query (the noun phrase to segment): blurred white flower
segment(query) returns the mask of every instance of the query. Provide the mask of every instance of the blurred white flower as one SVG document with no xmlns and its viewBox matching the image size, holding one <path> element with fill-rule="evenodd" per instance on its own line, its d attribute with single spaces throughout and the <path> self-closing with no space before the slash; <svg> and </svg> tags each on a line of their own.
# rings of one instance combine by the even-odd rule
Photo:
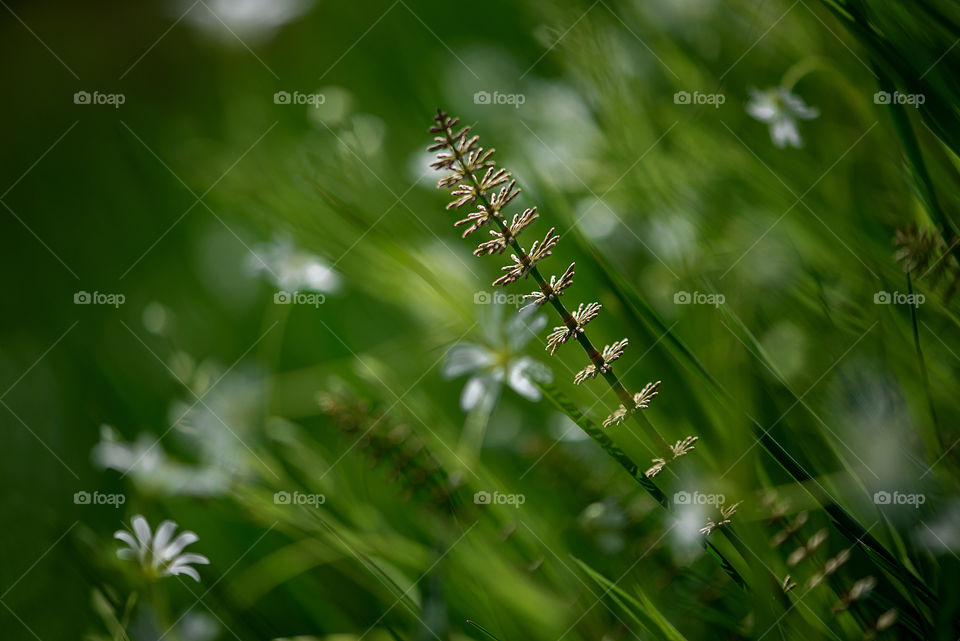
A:
<svg viewBox="0 0 960 641">
<path fill-rule="evenodd" d="M 113 537 L 125 543 L 128 547 L 119 549 L 116 554 L 120 559 L 137 561 L 148 578 L 152 579 L 183 574 L 189 576 L 199 583 L 200 575 L 190 564 L 209 564 L 209 559 L 203 555 L 188 553 L 182 554 L 183 549 L 198 540 L 198 536 L 192 531 L 185 531 L 173 538 L 178 525 L 172 520 L 163 521 L 154 534 L 145 518 L 141 515 L 137 515 L 132 518 L 133 534 L 125 530 L 118 530 Z"/>
<path fill-rule="evenodd" d="M 408 158 L 406 170 L 408 177 L 419 185 L 433 191 L 437 189 L 437 182 L 447 174 L 445 170 L 436 169 L 431 166 L 436 160 L 435 153 L 427 151 L 417 151 Z"/>
<path fill-rule="evenodd" d="M 280 27 L 302 15 L 312 7 L 314 0 L 211 0 L 195 5 L 189 0 L 179 0 L 178 4 L 183 7 L 191 7 L 186 14 L 186 20 L 190 23 L 211 35 L 219 37 L 229 43 L 243 46 L 237 39 L 260 40 L 270 36 Z"/>
<path fill-rule="evenodd" d="M 621 223 L 621 219 L 608 202 L 596 197 L 590 197 L 582 200 L 576 205 L 576 221 L 586 235 L 595 240 L 601 240 L 611 235 Z"/>
<path fill-rule="evenodd" d="M 254 273 L 264 273 L 279 288 L 286 291 L 307 290 L 319 292 L 334 292 L 339 289 L 341 281 L 340 276 L 320 258 L 297 248 L 289 238 L 281 237 L 269 243 L 258 245 L 252 252 L 248 259 L 248 265 Z"/>
<path fill-rule="evenodd" d="M 762 91 L 750 88 L 751 101 L 746 105 L 746 111 L 754 118 L 769 125 L 770 133 L 773 143 L 779 148 L 783 148 L 789 145 L 799 149 L 803 144 L 797 125 L 797 119 L 810 120 L 818 117 L 819 111 L 815 108 L 807 106 L 801 97 L 783 88 L 773 88 Z"/>
<path fill-rule="evenodd" d="M 152 333 L 159 335 L 163 335 L 168 329 L 170 322 L 170 314 L 167 308 L 161 304 L 155 301 L 148 304 L 144 309 L 142 313 L 142 321 L 145 328 Z"/>
<path fill-rule="evenodd" d="M 210 496 L 225 493 L 229 487 L 232 476 L 226 471 L 210 465 L 188 466 L 170 458 L 155 437 L 141 433 L 134 442 L 123 441 L 112 427 L 103 424 L 99 442 L 93 447 L 92 456 L 95 463 L 102 468 L 115 470 L 129 476 L 141 491 L 168 495 Z"/>
<path fill-rule="evenodd" d="M 263 463 L 255 453 L 263 429 L 264 405 L 264 376 L 258 368 L 242 366 L 215 377 L 216 385 L 202 394 L 202 402 L 198 402 L 193 393 L 171 402 L 168 415 L 170 423 L 187 446 L 193 451 L 204 468 L 216 470 L 230 479 L 242 479 L 253 473 L 257 462 Z"/>
<path fill-rule="evenodd" d="M 235 483 L 248 478 L 256 472 L 256 463 L 263 463 L 254 452 L 263 430 L 264 401 L 262 374 L 254 368 L 239 367 L 223 374 L 211 364 L 188 368 L 194 373 L 185 380 L 174 375 L 192 391 L 182 398 L 172 401 L 169 410 L 169 431 L 192 456 L 189 464 L 170 456 L 155 435 L 140 434 L 134 442 L 125 441 L 109 426 L 101 426 L 101 439 L 92 450 L 93 459 L 100 467 L 114 469 L 131 477 L 140 490 L 167 495 L 208 496 L 223 494 Z"/>
<path fill-rule="evenodd" d="M 546 368 L 533 359 L 521 354 L 522 348 L 546 326 L 546 317 L 542 315 L 534 317 L 536 309 L 532 307 L 519 311 L 504 323 L 502 305 L 493 305 L 493 320 L 483 325 L 487 345 L 466 343 L 457 345 L 450 350 L 443 368 L 444 377 L 452 378 L 471 373 L 461 395 L 460 403 L 463 411 L 469 411 L 480 405 L 489 408 L 494 404 L 504 383 L 524 398 L 535 402 L 541 398 L 540 392 L 526 375 L 531 368 Z"/>
<path fill-rule="evenodd" d="M 221 627 L 217 619 L 213 616 L 207 613 L 199 611 L 191 611 L 184 615 L 179 624 L 176 624 L 177 636 L 185 641 L 212 641 L 220 635 L 221 631 Z"/>
</svg>

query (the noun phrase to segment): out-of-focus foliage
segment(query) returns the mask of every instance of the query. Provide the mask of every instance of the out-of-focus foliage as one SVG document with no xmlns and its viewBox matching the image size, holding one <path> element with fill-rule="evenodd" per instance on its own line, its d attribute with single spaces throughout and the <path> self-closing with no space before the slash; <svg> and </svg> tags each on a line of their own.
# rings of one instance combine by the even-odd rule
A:
<svg viewBox="0 0 960 641">
<path fill-rule="evenodd" d="M 386 640 L 700 638 L 956 638 L 960 541 L 957 300 L 960 13 L 952 2 L 863 0 L 483 3 L 171 0 L 127 5 L 10 2 L 1 9 L 4 153 L 0 162 L 0 247 L 5 277 L 0 356 L 3 498 L 0 544 L 0 628 L 3 638 Z M 608 429 L 604 448 L 518 371 L 537 361 L 549 367 L 555 389 L 596 425 L 619 403 L 600 380 L 571 384 L 587 360 L 573 343 L 547 355 L 543 330 L 530 343 L 502 335 L 526 286 L 492 291 L 503 257 L 472 257 L 429 168 L 427 129 L 438 105 L 470 124 L 525 189 L 517 202 L 541 213 L 525 244 L 554 226 L 561 235 L 549 271 L 577 261 L 577 279 L 564 298 L 604 305 L 589 331 L 599 345 L 630 337 L 617 371 L 631 390 L 663 381 L 645 416 L 672 442 L 696 434 L 696 447 L 655 477 L 672 514 L 623 469 L 627 460 L 646 470 L 658 444 L 629 422 Z M 201 582 L 174 575 L 151 582 L 139 564 L 117 558 L 114 535 L 137 514 L 195 532 Z M 700 527 L 721 521 L 720 500 L 738 510 L 703 543 Z M 750 586 L 741 590 L 710 552 L 721 553 Z M 449 362 L 470 352 L 470 369 Z"/>
</svg>

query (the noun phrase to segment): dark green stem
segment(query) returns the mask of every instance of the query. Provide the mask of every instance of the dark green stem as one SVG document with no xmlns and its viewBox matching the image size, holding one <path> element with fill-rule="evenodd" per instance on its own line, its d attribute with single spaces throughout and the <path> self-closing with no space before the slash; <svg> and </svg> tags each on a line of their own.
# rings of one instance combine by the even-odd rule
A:
<svg viewBox="0 0 960 641">
<path fill-rule="evenodd" d="M 551 384 L 540 381 L 534 382 L 544 395 L 572 420 L 613 459 L 618 462 L 657 503 L 670 514 L 677 517 L 669 498 L 620 447 L 615 444 L 605 431 L 596 426 L 571 402 L 555 387 Z M 742 588 L 747 589 L 747 584 L 734 567 L 712 543 L 704 536 L 701 541 L 703 548 L 716 559 L 728 576 Z"/>
</svg>

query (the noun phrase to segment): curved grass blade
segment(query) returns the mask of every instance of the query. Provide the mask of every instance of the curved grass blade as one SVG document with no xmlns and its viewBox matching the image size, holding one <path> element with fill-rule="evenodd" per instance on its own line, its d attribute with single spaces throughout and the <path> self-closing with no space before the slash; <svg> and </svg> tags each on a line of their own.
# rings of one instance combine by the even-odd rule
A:
<svg viewBox="0 0 960 641">
<path fill-rule="evenodd" d="M 644 326 L 655 336 L 663 336 L 662 342 L 677 356 L 679 361 L 691 369 L 713 389 L 729 399 L 729 393 L 698 359 L 686 345 L 670 328 L 659 315 L 611 265 L 600 250 L 596 246 L 582 238 L 578 232 L 577 239 L 592 256 L 601 269 L 601 274 L 608 283 L 616 296 L 640 323 Z"/>
<path fill-rule="evenodd" d="M 763 449 L 783 467 L 800 486 L 806 492 L 824 509 L 837 529 L 851 542 L 864 551 L 873 562 L 900 580 L 908 590 L 915 590 L 926 605 L 932 606 L 935 600 L 933 594 L 920 578 L 910 571 L 899 561 L 846 510 L 835 501 L 828 491 L 819 481 L 806 471 L 802 465 L 765 430 L 759 424 L 755 424 L 754 435 Z M 746 328 L 741 319 L 726 308 L 723 312 L 740 327 L 755 354 L 759 358 L 764 359 L 765 364 L 772 368 L 772 363 L 766 363 L 763 351 L 753 335 Z"/>
<path fill-rule="evenodd" d="M 578 558 L 573 557 L 574 560 L 587 575 L 604 590 L 604 594 L 609 596 L 637 623 L 655 637 L 669 641 L 687 641 L 686 637 L 682 635 L 643 593 L 638 590 L 638 598 L 633 597 L 621 588 Z"/>
<path fill-rule="evenodd" d="M 660 489 L 619 446 L 614 443 L 607 434 L 587 417 L 561 392 L 553 384 L 535 380 L 535 384 L 550 401 L 576 424 L 612 458 L 618 462 L 651 496 L 666 511 L 675 516 L 670 500 Z M 717 561 L 729 577 L 743 589 L 747 589 L 746 583 L 740 574 L 715 546 L 703 536 L 702 545 Z"/>
<path fill-rule="evenodd" d="M 755 430 L 755 437 L 766 452 L 775 460 L 817 501 L 830 517 L 837 529 L 849 540 L 863 549 L 874 562 L 915 590 L 926 604 L 931 605 L 934 598 L 928 587 L 892 555 L 889 551 L 843 508 L 830 497 L 829 493 L 798 464 L 760 425 Z M 592 245 L 590 249 L 607 280 L 618 297 L 633 314 L 648 327 L 662 329 L 666 334 L 664 342 L 673 347 L 673 351 L 721 396 L 725 405 L 730 409 L 731 396 L 696 357 L 680 338 L 671 332 L 648 303 L 614 270 Z M 743 329 L 751 343 L 757 343 L 755 339 L 745 327 L 741 319 L 725 308 L 726 313 Z M 762 350 L 756 349 L 757 353 L 763 354 Z M 811 484 L 816 490 L 810 490 Z"/>
<path fill-rule="evenodd" d="M 496 637 L 490 632 L 478 623 L 474 621 L 470 620 L 466 620 L 466 623 L 472 626 L 478 630 L 482 633 L 488 638 L 494 641 L 501 641 Z"/>
</svg>

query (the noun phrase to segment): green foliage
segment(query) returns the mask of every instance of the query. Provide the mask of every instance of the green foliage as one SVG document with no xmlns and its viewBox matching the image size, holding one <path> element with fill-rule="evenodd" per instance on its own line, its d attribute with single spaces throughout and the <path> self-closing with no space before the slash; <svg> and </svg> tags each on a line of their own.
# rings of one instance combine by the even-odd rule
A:
<svg viewBox="0 0 960 641">
<path fill-rule="evenodd" d="M 960 14 L 953 2 L 887 0 L 491 3 L 453 8 L 437 2 L 298 3 L 276 0 L 272 25 L 213 20 L 206 6 L 164 2 L 125 8 L 14 3 L 4 9 L 5 150 L 0 165 L 6 312 L 0 320 L 4 481 L 0 614 L 3 638 L 193 641 L 279 639 L 336 641 L 863 638 L 957 639 L 960 615 L 960 486 L 960 324 L 955 293 L 960 277 L 960 45 Z M 629 337 L 615 374 L 629 391 L 662 381 L 637 423 L 600 425 L 625 399 L 598 379 L 572 384 L 589 361 L 573 340 L 547 345 L 548 328 L 524 345 L 509 321 L 531 278 L 492 293 L 511 252 L 475 258 L 426 165 L 427 128 L 438 106 L 463 118 L 523 188 L 513 207 L 538 207 L 523 248 L 552 228 L 559 237 L 544 278 L 577 263 L 562 309 L 597 300 L 604 308 L 588 328 L 597 349 Z M 200 579 L 154 575 L 116 556 L 115 530 L 128 529 L 134 514 L 196 532 Z M 755 117 L 760 94 L 793 120 L 802 145 L 778 147 L 769 120 Z M 483 364 L 451 373 L 451 347 L 483 346 Z M 79 91 L 125 95 L 122 106 L 74 103 Z M 657 469 L 664 447 L 655 435 L 693 448 Z M 119 305 L 73 303 L 81 292 L 124 296 Z M 533 383 L 510 379 L 511 365 L 530 362 Z M 469 386 L 485 392 L 465 413 Z"/>
</svg>

